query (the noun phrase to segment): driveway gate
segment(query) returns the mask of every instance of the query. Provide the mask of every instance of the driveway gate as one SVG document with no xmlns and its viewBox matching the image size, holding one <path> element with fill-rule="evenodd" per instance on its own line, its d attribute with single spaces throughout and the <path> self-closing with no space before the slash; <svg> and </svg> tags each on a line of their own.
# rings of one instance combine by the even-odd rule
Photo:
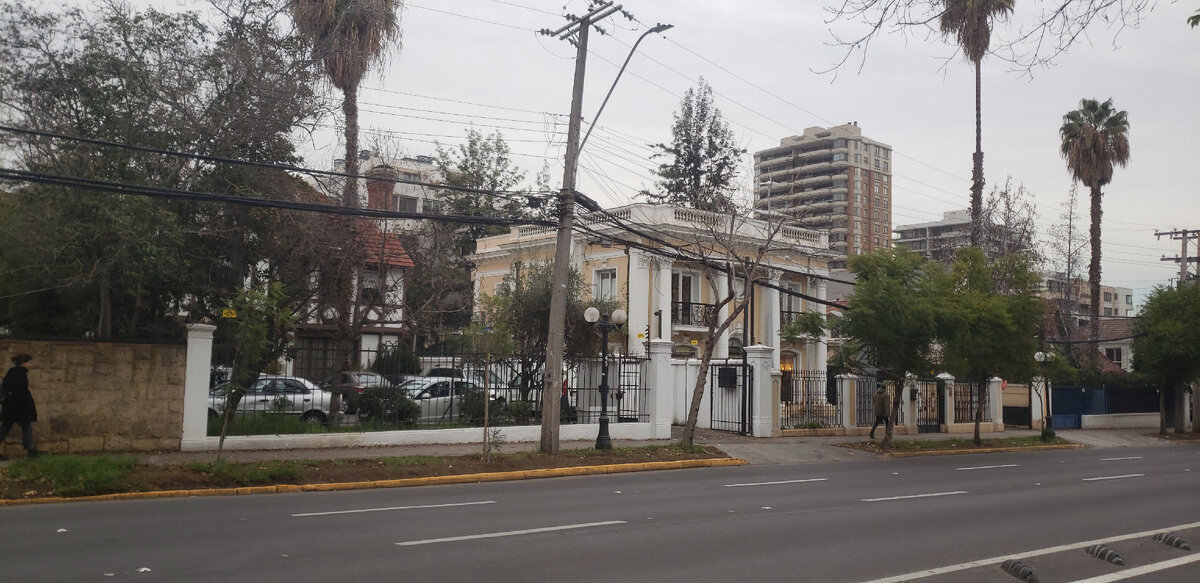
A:
<svg viewBox="0 0 1200 583">
<path fill-rule="evenodd" d="M 710 417 L 712 429 L 730 431 L 744 435 L 751 435 L 752 385 L 752 369 L 749 365 L 740 363 L 714 365 L 710 371 Z"/>
<path fill-rule="evenodd" d="M 936 433 L 941 431 L 941 420 L 943 419 L 946 405 L 943 393 L 939 388 L 939 380 L 935 379 L 921 379 L 916 382 L 915 394 L 916 402 L 916 422 L 918 433 Z"/>
</svg>

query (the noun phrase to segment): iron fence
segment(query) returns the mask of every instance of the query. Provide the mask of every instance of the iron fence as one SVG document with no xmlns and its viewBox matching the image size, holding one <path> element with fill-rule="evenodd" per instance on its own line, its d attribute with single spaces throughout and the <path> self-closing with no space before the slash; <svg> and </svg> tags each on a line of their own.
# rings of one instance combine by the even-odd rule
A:
<svg viewBox="0 0 1200 583">
<path fill-rule="evenodd" d="M 780 401 L 780 429 L 792 429 L 837 427 L 841 425 L 842 410 L 836 377 L 821 371 L 783 371 L 781 378 Z"/>
<path fill-rule="evenodd" d="M 752 385 L 752 368 L 745 363 L 728 362 L 718 364 L 714 363 L 709 373 L 710 407 L 710 423 L 712 429 L 728 431 L 747 435 L 751 433 L 750 421 L 753 404 Z"/>
<path fill-rule="evenodd" d="M 988 392 L 985 385 L 978 383 L 956 382 L 953 390 L 954 410 L 954 423 L 973 423 L 975 419 L 975 414 L 977 407 L 982 407 L 980 422 L 992 422 Z"/>
<path fill-rule="evenodd" d="M 346 370 L 339 364 L 343 359 L 329 342 L 298 341 L 278 375 L 262 376 L 245 391 L 230 392 L 229 384 L 218 384 L 210 394 L 210 435 L 220 434 L 226 402 L 237 402 L 226 429 L 227 435 L 276 434 L 482 427 L 486 418 L 489 426 L 539 425 L 542 418 L 543 371 L 540 359 L 490 359 L 484 354 L 411 355 L 398 346 L 387 344 L 375 348 L 365 347 L 355 351 L 354 364 Z M 609 423 L 649 422 L 649 394 L 644 382 L 646 358 L 631 356 L 609 356 Z M 564 368 L 564 383 L 558 393 L 561 423 L 597 423 L 601 412 L 600 385 L 602 358 L 573 359 Z"/>
<path fill-rule="evenodd" d="M 874 404 L 874 398 L 878 382 L 874 376 L 862 375 L 864 376 L 853 376 L 843 382 L 852 382 L 855 386 L 854 392 L 856 401 L 855 422 L 857 427 L 870 427 L 875 423 Z M 904 407 L 900 406 L 893 425 L 900 425 L 904 423 Z M 895 393 L 892 386 L 888 383 L 886 391 L 895 398 Z"/>
</svg>

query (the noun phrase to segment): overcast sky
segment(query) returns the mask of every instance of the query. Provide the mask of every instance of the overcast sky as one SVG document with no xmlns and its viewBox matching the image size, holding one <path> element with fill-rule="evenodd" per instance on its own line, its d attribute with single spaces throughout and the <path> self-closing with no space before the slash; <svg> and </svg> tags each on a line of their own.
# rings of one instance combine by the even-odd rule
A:
<svg viewBox="0 0 1200 583">
<path fill-rule="evenodd" d="M 591 120 L 635 38 L 655 22 L 675 25 L 665 36 L 651 35 L 642 42 L 583 152 L 579 188 L 608 207 L 631 202 L 639 189 L 652 186 L 647 144 L 669 140 L 672 117 L 685 90 L 703 75 L 714 88 L 718 105 L 746 150 L 745 185 L 750 183 L 750 154 L 812 127 L 857 121 L 865 135 L 893 146 L 894 226 L 940 219 L 944 211 L 968 207 L 974 132 L 973 72 L 940 37 L 884 35 L 872 44 L 860 72 L 856 61 L 837 75 L 817 74 L 842 56 L 840 49 L 829 46 L 832 30 L 846 36 L 855 32 L 852 22 L 825 23 L 824 1 L 657 0 L 623 3 L 639 22 L 610 18 L 605 24 L 612 36 L 591 35 L 584 106 L 584 120 Z M 1161 1 L 1137 28 L 1119 32 L 1101 23 L 1051 67 L 1023 75 L 995 57 L 985 58 L 983 72 L 983 146 L 988 192 L 1008 176 L 1034 193 L 1043 226 L 1056 222 L 1072 180 L 1059 153 L 1058 131 L 1064 113 L 1078 107 L 1081 98 L 1113 99 L 1116 107 L 1129 112 L 1131 162 L 1116 172 L 1104 195 L 1103 279 L 1106 284 L 1133 288 L 1138 298 L 1178 274 L 1178 265 L 1159 258 L 1179 254 L 1179 241 L 1154 238 L 1155 229 L 1200 228 L 1200 197 L 1193 173 L 1200 164 L 1200 32 L 1184 22 L 1200 5 Z M 533 32 L 563 26 L 563 0 L 418 0 L 404 3 L 402 47 L 364 82 L 360 95 L 362 130 L 393 132 L 396 146 L 409 155 L 434 154 L 434 142 L 456 144 L 470 125 L 486 133 L 499 128 L 530 178 L 548 162 L 554 188 L 560 184 L 575 52 L 568 43 Z M 327 168 L 342 150 L 333 127 L 302 146 L 310 166 Z M 1041 5 L 1025 0 L 1017 3 L 1017 23 Z M 587 10 L 584 0 L 569 0 L 564 9 L 578 14 Z M 1086 190 L 1078 213 L 1087 220 Z M 998 34 L 1010 34 L 1010 27 L 999 25 Z"/>
</svg>

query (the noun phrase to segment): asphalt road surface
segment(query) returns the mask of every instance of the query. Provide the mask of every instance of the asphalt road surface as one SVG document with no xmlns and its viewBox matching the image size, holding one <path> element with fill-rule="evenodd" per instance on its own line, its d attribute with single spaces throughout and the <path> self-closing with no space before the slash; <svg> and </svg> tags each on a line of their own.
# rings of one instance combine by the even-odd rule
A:
<svg viewBox="0 0 1200 583">
<path fill-rule="evenodd" d="M 1200 446 L 1182 446 L 947 456 L 846 463 L 818 463 L 654 472 L 478 484 L 340 492 L 75 503 L 0 508 L 0 581 L 199 581 L 242 582 L 353 581 L 519 582 L 538 581 L 829 581 L 899 582 L 1018 581 L 999 568 L 1004 559 L 1019 558 L 1045 583 L 1060 581 L 1200 582 L 1200 554 L 1153 542 L 1153 534 L 1170 531 L 1200 550 Z M 1125 567 L 1089 556 L 1083 548 L 1100 540 L 1123 556 Z"/>
</svg>

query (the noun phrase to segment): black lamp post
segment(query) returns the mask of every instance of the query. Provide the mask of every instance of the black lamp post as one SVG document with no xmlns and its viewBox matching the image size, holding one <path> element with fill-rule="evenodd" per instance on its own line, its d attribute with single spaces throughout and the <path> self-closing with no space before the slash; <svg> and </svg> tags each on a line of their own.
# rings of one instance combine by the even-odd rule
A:
<svg viewBox="0 0 1200 583">
<path fill-rule="evenodd" d="M 615 310 L 610 314 L 601 314 L 596 307 L 588 307 L 584 313 L 584 317 L 587 322 L 598 325 L 602 333 L 602 361 L 601 378 L 599 389 L 601 400 L 601 415 L 599 421 L 599 431 L 595 447 L 599 450 L 608 450 L 613 449 L 609 432 L 608 405 L 608 333 L 613 327 L 624 324 L 627 319 L 626 313 L 620 309 Z"/>
<path fill-rule="evenodd" d="M 1054 353 L 1049 353 L 1038 351 L 1034 356 L 1035 360 L 1040 364 L 1043 372 L 1042 378 L 1045 395 L 1045 419 L 1041 437 L 1042 441 L 1047 441 L 1055 437 L 1055 433 L 1053 427 L 1051 407 L 1052 401 L 1050 391 L 1050 383 L 1047 374 L 1047 361 L 1054 357 Z"/>
</svg>

